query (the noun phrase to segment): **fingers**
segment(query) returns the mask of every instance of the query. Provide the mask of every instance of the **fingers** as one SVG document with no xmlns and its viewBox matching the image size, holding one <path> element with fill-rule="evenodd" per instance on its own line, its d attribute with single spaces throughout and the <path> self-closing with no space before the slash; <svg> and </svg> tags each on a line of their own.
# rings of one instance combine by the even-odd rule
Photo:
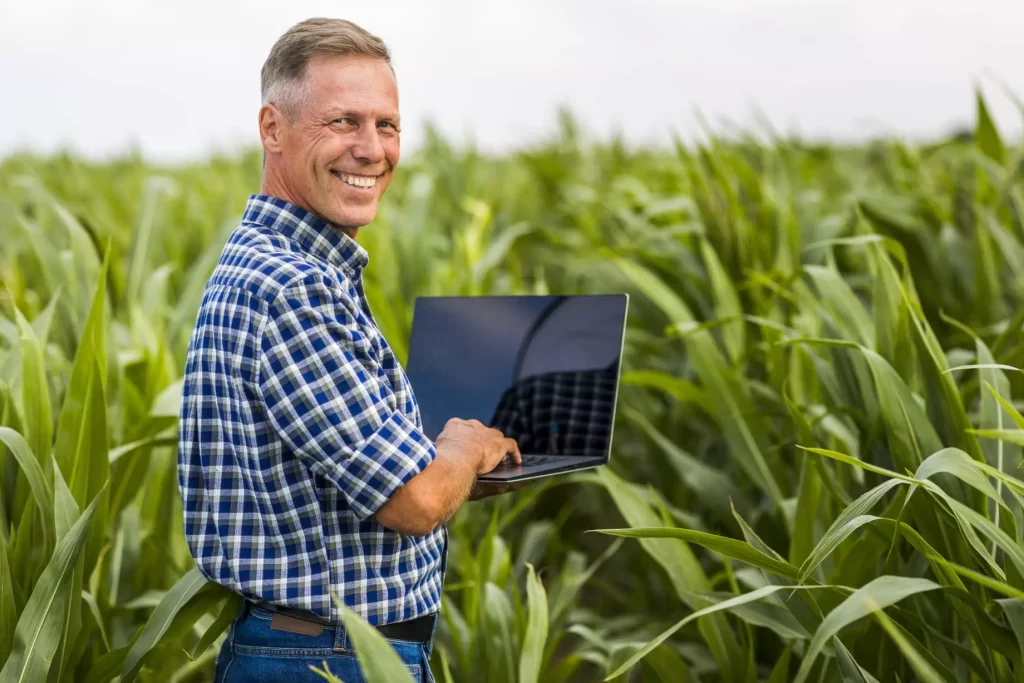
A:
<svg viewBox="0 0 1024 683">
<path fill-rule="evenodd" d="M 513 462 L 518 465 L 522 463 L 522 457 L 516 440 L 511 438 L 503 438 L 504 447 L 507 454 L 510 455 Z"/>
<path fill-rule="evenodd" d="M 475 419 L 450 418 L 446 424 L 444 429 L 437 439 L 439 443 L 446 443 L 459 450 L 472 451 L 482 454 L 479 473 L 489 472 L 506 458 L 516 465 L 523 464 L 519 447 L 515 439 L 506 437 L 500 430 L 487 426 Z"/>
</svg>

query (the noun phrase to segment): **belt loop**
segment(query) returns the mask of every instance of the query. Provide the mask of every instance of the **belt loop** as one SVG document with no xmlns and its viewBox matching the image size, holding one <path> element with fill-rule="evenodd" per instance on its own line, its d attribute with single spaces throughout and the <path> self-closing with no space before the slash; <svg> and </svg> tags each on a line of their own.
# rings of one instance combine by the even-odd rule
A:
<svg viewBox="0 0 1024 683">
<path fill-rule="evenodd" d="M 339 651 L 348 651 L 347 633 L 339 614 L 339 617 L 335 625 L 335 635 L 334 650 Z"/>
</svg>

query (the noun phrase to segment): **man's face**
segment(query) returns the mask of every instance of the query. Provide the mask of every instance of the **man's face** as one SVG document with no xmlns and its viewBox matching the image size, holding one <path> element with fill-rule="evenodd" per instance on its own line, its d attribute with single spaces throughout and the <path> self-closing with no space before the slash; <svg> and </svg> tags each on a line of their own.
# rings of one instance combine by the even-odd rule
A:
<svg viewBox="0 0 1024 683">
<path fill-rule="evenodd" d="M 308 97 L 303 103 L 297 119 L 291 123 L 279 114 L 278 181 L 290 196 L 285 198 L 304 207 L 355 237 L 358 229 L 374 220 L 378 202 L 389 184 L 400 154 L 398 96 L 395 78 L 387 63 L 377 58 L 357 56 L 318 56 L 309 61 L 305 78 Z"/>
</svg>

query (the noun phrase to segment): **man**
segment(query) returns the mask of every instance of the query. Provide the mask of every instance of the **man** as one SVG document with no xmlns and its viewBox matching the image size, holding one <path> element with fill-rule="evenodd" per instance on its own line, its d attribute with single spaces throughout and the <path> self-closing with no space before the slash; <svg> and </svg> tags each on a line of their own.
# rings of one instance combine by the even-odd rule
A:
<svg viewBox="0 0 1024 683">
<path fill-rule="evenodd" d="M 333 597 L 354 610 L 388 638 L 416 678 L 432 681 L 428 664 L 440 601 L 447 548 L 445 523 L 469 497 L 477 474 L 488 472 L 506 457 L 521 461 L 516 442 L 476 421 L 451 420 L 434 443 L 424 436 L 416 400 L 405 374 L 375 324 L 364 296 L 362 274 L 369 257 L 355 240 L 360 227 L 370 223 L 399 161 L 400 124 L 397 87 L 388 50 L 381 40 L 346 20 L 313 19 L 294 26 L 277 41 L 263 67 L 259 130 L 266 156 L 262 194 L 252 196 L 205 290 L 187 355 L 181 414 L 179 474 L 189 546 L 203 574 L 246 598 L 217 660 L 216 681 L 323 681 L 310 667 L 326 665 L 347 683 L 363 680 Z"/>
</svg>

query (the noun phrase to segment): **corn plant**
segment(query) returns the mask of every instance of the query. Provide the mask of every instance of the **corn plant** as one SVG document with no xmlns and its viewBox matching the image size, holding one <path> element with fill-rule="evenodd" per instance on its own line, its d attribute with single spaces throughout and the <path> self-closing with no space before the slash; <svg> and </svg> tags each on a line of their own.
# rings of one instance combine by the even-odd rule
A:
<svg viewBox="0 0 1024 683">
<path fill-rule="evenodd" d="M 421 152 L 404 161 L 373 225 L 359 235 L 371 256 L 365 287 L 378 324 L 404 360 L 416 295 L 628 291 L 633 295 L 611 466 L 466 506 L 451 523 L 449 566 L 432 669 L 442 681 L 817 681 L 1012 681 L 1022 676 L 1022 445 L 1024 246 L 1024 154 L 1001 139 L 979 94 L 974 133 L 924 146 L 884 139 L 848 148 L 784 138 L 769 127 L 658 151 L 587 139 L 566 113 L 553 141 L 495 157 L 453 146 L 431 130 Z M 175 454 L 181 371 L 202 288 L 261 173 L 259 152 L 176 167 L 158 167 L 136 156 L 95 164 L 67 155 L 0 159 L 0 670 L 0 681 L 207 681 L 240 599 L 206 581 L 194 566 L 183 537 Z M 346 613 L 367 677 L 400 680 L 377 633 Z"/>
</svg>

